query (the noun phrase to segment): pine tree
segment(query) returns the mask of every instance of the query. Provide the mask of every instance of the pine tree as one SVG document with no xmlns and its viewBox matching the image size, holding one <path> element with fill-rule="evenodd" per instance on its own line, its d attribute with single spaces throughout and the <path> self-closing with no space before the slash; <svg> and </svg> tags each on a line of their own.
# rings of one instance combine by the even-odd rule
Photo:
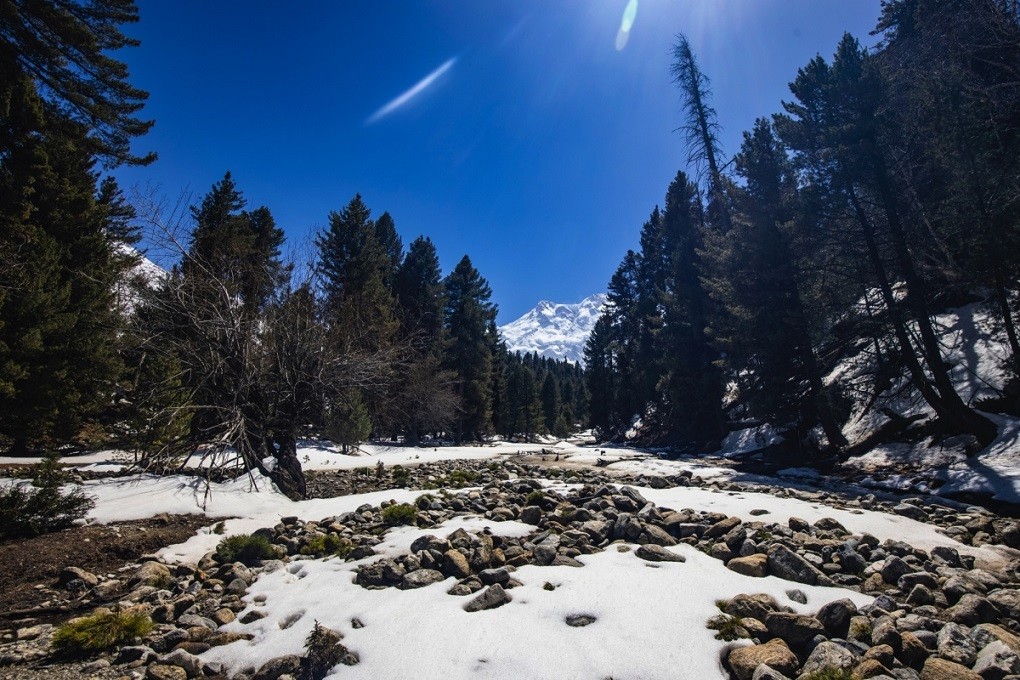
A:
<svg viewBox="0 0 1020 680">
<path fill-rule="evenodd" d="M 384 276 L 388 288 L 393 289 L 397 272 L 404 256 L 402 241 L 396 230 L 394 221 L 388 212 L 383 212 L 375 222 L 375 237 L 388 259 L 388 262 Z"/>
<path fill-rule="evenodd" d="M 457 375 L 456 387 L 460 403 L 454 434 L 458 444 L 466 438 L 479 439 L 491 428 L 492 372 L 492 340 L 496 309 L 490 301 L 491 289 L 472 264 L 466 254 L 445 280 L 447 344 L 444 364 Z"/>
<path fill-rule="evenodd" d="M 96 203 L 95 159 L 89 152 L 84 128 L 40 100 L 30 79 L 21 76 L 8 86 L 7 114 L 0 118 L 0 165 L 0 251 L 9 264 L 0 271 L 0 432 L 11 439 L 15 451 L 24 451 L 30 441 L 47 435 L 65 441 L 77 435 L 83 420 L 96 415 L 112 393 L 120 362 L 115 347 L 119 320 L 113 303 L 113 290 L 119 273 L 106 232 L 106 211 Z"/>
<path fill-rule="evenodd" d="M 559 390 L 554 376 L 550 371 L 544 378 L 541 390 L 542 414 L 546 430 L 557 436 L 563 436 L 561 405 Z"/>
<path fill-rule="evenodd" d="M 139 157 L 130 152 L 130 139 L 146 133 L 154 123 L 136 117 L 149 95 L 127 82 L 127 66 L 109 54 L 124 47 L 138 46 L 139 42 L 124 35 L 120 26 L 139 21 L 134 0 L 53 0 L 46 2 L 31 0 L 4 0 L 0 6 L 0 73 L 4 73 L 4 84 L 0 86 L 0 101 L 5 101 L 24 76 L 64 115 L 80 125 L 88 136 L 80 141 L 86 154 L 96 154 L 108 164 L 146 164 L 155 160 L 154 152 Z"/>
</svg>

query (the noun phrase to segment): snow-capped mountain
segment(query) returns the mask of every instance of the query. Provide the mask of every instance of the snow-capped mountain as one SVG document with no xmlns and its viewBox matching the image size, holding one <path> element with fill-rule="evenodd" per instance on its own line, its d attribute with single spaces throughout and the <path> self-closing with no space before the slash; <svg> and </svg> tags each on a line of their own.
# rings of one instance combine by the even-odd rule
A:
<svg viewBox="0 0 1020 680">
<path fill-rule="evenodd" d="M 564 304 L 542 301 L 534 308 L 516 320 L 499 328 L 500 333 L 511 351 L 536 352 L 545 357 L 568 360 L 574 362 L 582 362 L 584 346 L 607 300 L 606 294 L 600 293 L 589 297 L 576 304 Z"/>
</svg>

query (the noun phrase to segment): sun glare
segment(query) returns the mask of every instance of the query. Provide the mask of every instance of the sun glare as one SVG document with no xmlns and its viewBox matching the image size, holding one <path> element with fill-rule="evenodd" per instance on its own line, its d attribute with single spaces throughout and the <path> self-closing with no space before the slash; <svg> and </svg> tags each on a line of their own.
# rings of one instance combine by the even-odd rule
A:
<svg viewBox="0 0 1020 680">
<path fill-rule="evenodd" d="M 624 49 L 629 39 L 630 33 L 636 17 L 638 6 L 638 0 L 630 0 L 626 6 L 621 20 L 621 24 L 616 39 L 616 48 L 619 52 Z"/>
</svg>

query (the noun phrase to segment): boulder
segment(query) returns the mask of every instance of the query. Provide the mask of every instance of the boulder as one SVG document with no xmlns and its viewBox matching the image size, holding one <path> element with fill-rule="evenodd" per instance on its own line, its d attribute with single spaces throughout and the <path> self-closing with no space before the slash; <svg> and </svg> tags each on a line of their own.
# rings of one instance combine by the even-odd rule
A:
<svg viewBox="0 0 1020 680">
<path fill-rule="evenodd" d="M 756 554 L 745 557 L 739 557 L 731 559 L 726 565 L 730 570 L 743 575 L 753 577 L 765 577 L 767 574 L 768 557 L 763 554 Z"/>
<path fill-rule="evenodd" d="M 677 562 L 681 563 L 686 562 L 686 558 L 665 548 L 658 545 L 649 544 L 639 546 L 635 551 L 636 556 L 647 561 L 658 562 Z"/>
<path fill-rule="evenodd" d="M 781 612 L 769 613 L 764 622 L 770 634 L 783 640 L 793 647 L 801 647 L 817 635 L 824 635 L 825 631 L 824 627 L 818 619 L 811 616 Z"/>
<path fill-rule="evenodd" d="M 925 663 L 920 675 L 921 680 L 983 680 L 982 677 L 965 666 L 948 660 L 935 657 L 931 657 Z"/>
<path fill-rule="evenodd" d="M 511 596 L 498 584 L 493 584 L 473 599 L 464 605 L 464 610 L 468 612 L 474 612 L 497 608 L 512 601 Z"/>
<path fill-rule="evenodd" d="M 792 676 L 797 670 L 799 663 L 796 656 L 782 640 L 776 639 L 764 644 L 741 647 L 733 649 L 727 657 L 727 662 L 738 680 L 752 680 L 756 670 L 760 665 L 765 665 L 787 676 Z"/>
</svg>

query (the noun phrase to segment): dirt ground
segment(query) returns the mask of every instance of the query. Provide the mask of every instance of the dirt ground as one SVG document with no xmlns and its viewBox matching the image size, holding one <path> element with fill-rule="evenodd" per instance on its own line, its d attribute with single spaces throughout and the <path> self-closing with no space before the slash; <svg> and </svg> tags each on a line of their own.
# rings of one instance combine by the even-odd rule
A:
<svg viewBox="0 0 1020 680">
<path fill-rule="evenodd" d="M 65 567 L 75 566 L 98 575 L 115 573 L 124 566 L 138 561 L 141 556 L 152 553 L 164 547 L 185 541 L 200 528 L 215 523 L 202 515 L 159 515 L 150 519 L 106 525 L 81 526 L 29 539 L 12 540 L 0 543 L 0 623 L 0 629 L 12 628 L 18 619 L 28 616 L 25 610 L 43 610 L 31 617 L 37 622 L 67 619 L 74 604 L 56 602 L 54 594 L 37 586 L 53 587 L 58 576 Z"/>
</svg>

